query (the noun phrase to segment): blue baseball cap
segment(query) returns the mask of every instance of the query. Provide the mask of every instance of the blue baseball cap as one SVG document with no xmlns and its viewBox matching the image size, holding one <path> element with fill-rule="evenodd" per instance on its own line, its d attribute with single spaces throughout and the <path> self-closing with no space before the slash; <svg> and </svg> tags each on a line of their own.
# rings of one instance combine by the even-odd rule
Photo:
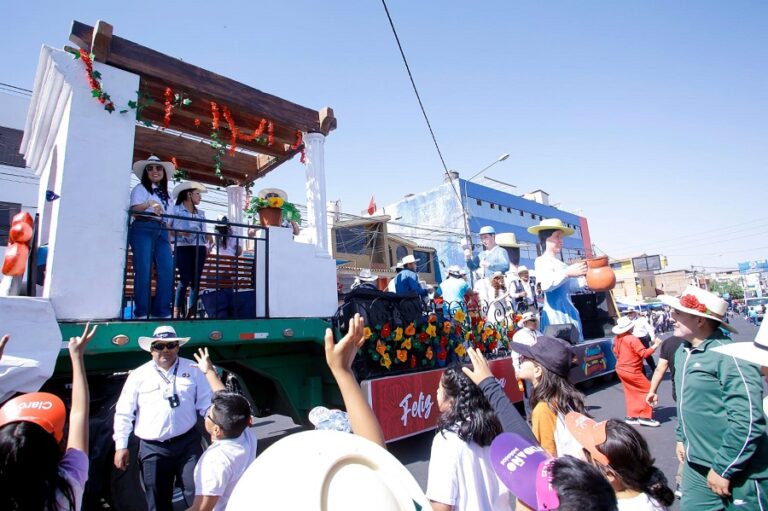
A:
<svg viewBox="0 0 768 511">
<path fill-rule="evenodd" d="M 485 226 L 480 229 L 479 233 L 480 235 L 487 234 L 491 234 L 495 235 L 496 233 L 495 229 L 491 226 Z"/>
</svg>

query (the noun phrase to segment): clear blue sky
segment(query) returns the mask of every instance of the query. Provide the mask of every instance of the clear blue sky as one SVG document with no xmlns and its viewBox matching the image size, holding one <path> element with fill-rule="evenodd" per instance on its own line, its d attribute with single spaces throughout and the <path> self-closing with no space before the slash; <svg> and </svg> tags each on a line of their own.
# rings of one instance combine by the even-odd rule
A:
<svg viewBox="0 0 768 511">
<path fill-rule="evenodd" d="M 477 2 L 390 0 L 388 4 L 448 165 L 468 177 L 505 152 L 512 156 L 489 171 L 488 175 L 517 185 L 520 192 L 542 188 L 567 211 L 579 210 L 589 219 L 593 243 L 615 257 L 646 252 L 668 254 L 671 268 L 691 266 L 730 267 L 740 261 L 768 258 L 768 3 L 761 1 L 557 1 L 545 2 L 491 1 Z M 31 88 L 40 45 L 64 46 L 72 18 L 91 24 L 100 18 L 113 24 L 116 34 L 311 108 L 333 107 L 340 124 L 326 141 L 328 199 L 342 199 L 342 210 L 359 214 L 374 193 L 380 207 L 404 195 L 436 186 L 442 180 L 442 168 L 416 103 L 380 1 L 207 2 L 58 2 L 47 0 L 28 4 L 16 1 L 4 7 L 0 82 Z M 280 186 L 303 203 L 303 166 L 293 160 L 264 180 L 264 186 Z"/>
</svg>

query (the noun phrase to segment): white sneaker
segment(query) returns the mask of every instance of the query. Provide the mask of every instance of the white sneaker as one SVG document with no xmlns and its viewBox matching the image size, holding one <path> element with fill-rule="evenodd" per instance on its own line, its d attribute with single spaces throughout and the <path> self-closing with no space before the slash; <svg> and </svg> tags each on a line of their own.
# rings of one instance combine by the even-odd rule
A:
<svg viewBox="0 0 768 511">
<path fill-rule="evenodd" d="M 654 419 L 641 418 L 637 418 L 637 423 L 640 425 L 648 427 L 658 427 L 660 426 L 660 422 Z"/>
<path fill-rule="evenodd" d="M 625 417 L 624 422 L 628 424 L 637 424 L 639 423 L 639 419 L 634 417 Z"/>
</svg>

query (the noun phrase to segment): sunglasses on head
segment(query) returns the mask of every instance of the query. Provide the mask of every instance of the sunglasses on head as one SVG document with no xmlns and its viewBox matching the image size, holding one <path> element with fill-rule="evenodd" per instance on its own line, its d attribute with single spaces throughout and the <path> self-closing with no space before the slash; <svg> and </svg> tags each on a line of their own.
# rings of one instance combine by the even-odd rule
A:
<svg viewBox="0 0 768 511">
<path fill-rule="evenodd" d="M 177 342 L 166 342 L 168 343 L 160 342 L 156 342 L 151 345 L 151 349 L 154 351 L 172 350 L 176 349 L 180 344 Z"/>
</svg>

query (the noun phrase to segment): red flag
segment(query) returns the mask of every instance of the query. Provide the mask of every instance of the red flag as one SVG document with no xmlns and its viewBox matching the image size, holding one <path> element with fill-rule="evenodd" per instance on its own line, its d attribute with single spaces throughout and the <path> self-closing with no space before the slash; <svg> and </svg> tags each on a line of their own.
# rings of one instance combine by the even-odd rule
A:
<svg viewBox="0 0 768 511">
<path fill-rule="evenodd" d="M 373 214 L 376 210 L 376 205 L 374 196 L 372 196 L 370 200 L 369 205 L 367 211 L 369 215 L 373 215 Z"/>
</svg>

